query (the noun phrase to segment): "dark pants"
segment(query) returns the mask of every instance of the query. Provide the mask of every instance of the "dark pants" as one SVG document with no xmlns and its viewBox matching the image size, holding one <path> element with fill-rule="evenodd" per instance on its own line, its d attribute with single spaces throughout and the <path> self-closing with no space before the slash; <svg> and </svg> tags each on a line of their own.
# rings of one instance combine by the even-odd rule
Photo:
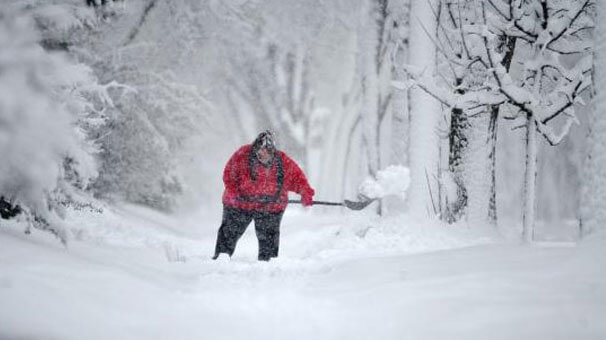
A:
<svg viewBox="0 0 606 340">
<path fill-rule="evenodd" d="M 238 241 L 253 219 L 255 223 L 255 230 L 259 245 L 258 258 L 261 261 L 269 261 L 270 258 L 278 256 L 280 227 L 283 211 L 277 212 L 263 212 L 251 210 L 245 210 L 224 206 L 223 211 L 222 223 L 218 231 L 215 253 L 213 259 L 216 259 L 220 253 L 226 253 L 230 256 L 232 256 Z"/>
</svg>

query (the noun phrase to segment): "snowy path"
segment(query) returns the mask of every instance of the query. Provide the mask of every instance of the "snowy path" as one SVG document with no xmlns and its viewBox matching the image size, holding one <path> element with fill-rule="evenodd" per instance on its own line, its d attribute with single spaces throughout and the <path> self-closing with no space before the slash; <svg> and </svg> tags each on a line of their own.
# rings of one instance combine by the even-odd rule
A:
<svg viewBox="0 0 606 340">
<path fill-rule="evenodd" d="M 163 228 L 162 224 L 139 226 L 150 237 L 145 246 L 133 246 L 140 234 L 124 225 L 121 234 L 132 246 L 110 246 L 89 235 L 71 243 L 67 251 L 44 235 L 26 236 L 12 229 L 0 230 L 0 339 L 375 339 L 598 339 L 606 337 L 606 261 L 603 241 L 589 242 L 580 246 L 552 247 L 504 245 L 481 245 L 440 251 L 411 253 L 391 251 L 380 256 L 367 248 L 345 249 L 351 240 L 334 241 L 344 223 L 355 223 L 338 217 L 302 216 L 289 217 L 283 233 L 283 255 L 276 262 L 260 263 L 254 262 L 254 237 L 248 232 L 232 262 L 219 263 L 207 260 L 215 229 L 187 233 L 179 229 Z M 187 262 L 168 262 L 162 247 L 148 246 L 168 239 L 187 256 Z M 118 236 L 107 232 L 105 240 Z M 412 246 L 422 240 L 408 239 Z M 313 227 L 304 225 L 314 220 Z"/>
</svg>

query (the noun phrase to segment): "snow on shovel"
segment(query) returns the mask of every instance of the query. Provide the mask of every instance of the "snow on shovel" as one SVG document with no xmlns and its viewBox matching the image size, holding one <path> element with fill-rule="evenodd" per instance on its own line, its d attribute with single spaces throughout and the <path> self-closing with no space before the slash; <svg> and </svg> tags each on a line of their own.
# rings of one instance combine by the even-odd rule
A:
<svg viewBox="0 0 606 340">
<path fill-rule="evenodd" d="M 378 172 L 375 178 L 369 177 L 364 180 L 358 189 L 358 193 L 359 201 L 354 201 L 346 200 L 339 202 L 313 201 L 313 204 L 321 205 L 340 206 L 344 206 L 352 210 L 361 210 L 365 208 L 373 202 L 387 196 L 397 196 L 404 200 L 410 183 L 410 173 L 408 167 L 392 165 Z M 300 204 L 301 200 L 289 200 L 289 203 L 296 203 Z"/>
<path fill-rule="evenodd" d="M 317 205 L 340 206 L 344 206 L 352 210 L 362 210 L 377 199 L 367 199 L 369 200 L 355 201 L 345 200 L 342 202 L 319 201 L 313 201 L 313 205 Z M 302 204 L 301 200 L 288 200 L 289 203 Z"/>
</svg>

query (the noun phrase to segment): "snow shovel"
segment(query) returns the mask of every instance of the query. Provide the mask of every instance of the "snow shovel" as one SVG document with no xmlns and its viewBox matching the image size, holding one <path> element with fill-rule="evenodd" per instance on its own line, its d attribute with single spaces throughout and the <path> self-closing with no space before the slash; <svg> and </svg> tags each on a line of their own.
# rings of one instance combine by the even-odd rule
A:
<svg viewBox="0 0 606 340">
<path fill-rule="evenodd" d="M 362 201 L 355 201 L 345 200 L 342 202 L 317 201 L 312 201 L 314 205 L 318 205 L 339 206 L 344 206 L 352 210 L 362 210 L 377 199 L 369 199 Z M 302 201 L 300 200 L 289 200 L 288 203 L 302 204 Z"/>
</svg>

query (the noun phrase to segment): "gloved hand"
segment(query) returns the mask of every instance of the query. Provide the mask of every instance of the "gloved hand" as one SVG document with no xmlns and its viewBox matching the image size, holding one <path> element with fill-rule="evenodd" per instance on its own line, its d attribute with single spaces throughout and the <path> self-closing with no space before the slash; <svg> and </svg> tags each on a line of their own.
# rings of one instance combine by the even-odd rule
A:
<svg viewBox="0 0 606 340">
<path fill-rule="evenodd" d="M 303 194 L 301 200 L 303 206 L 305 207 L 309 207 L 313 205 L 313 193 L 309 193 L 309 192 Z"/>
</svg>

